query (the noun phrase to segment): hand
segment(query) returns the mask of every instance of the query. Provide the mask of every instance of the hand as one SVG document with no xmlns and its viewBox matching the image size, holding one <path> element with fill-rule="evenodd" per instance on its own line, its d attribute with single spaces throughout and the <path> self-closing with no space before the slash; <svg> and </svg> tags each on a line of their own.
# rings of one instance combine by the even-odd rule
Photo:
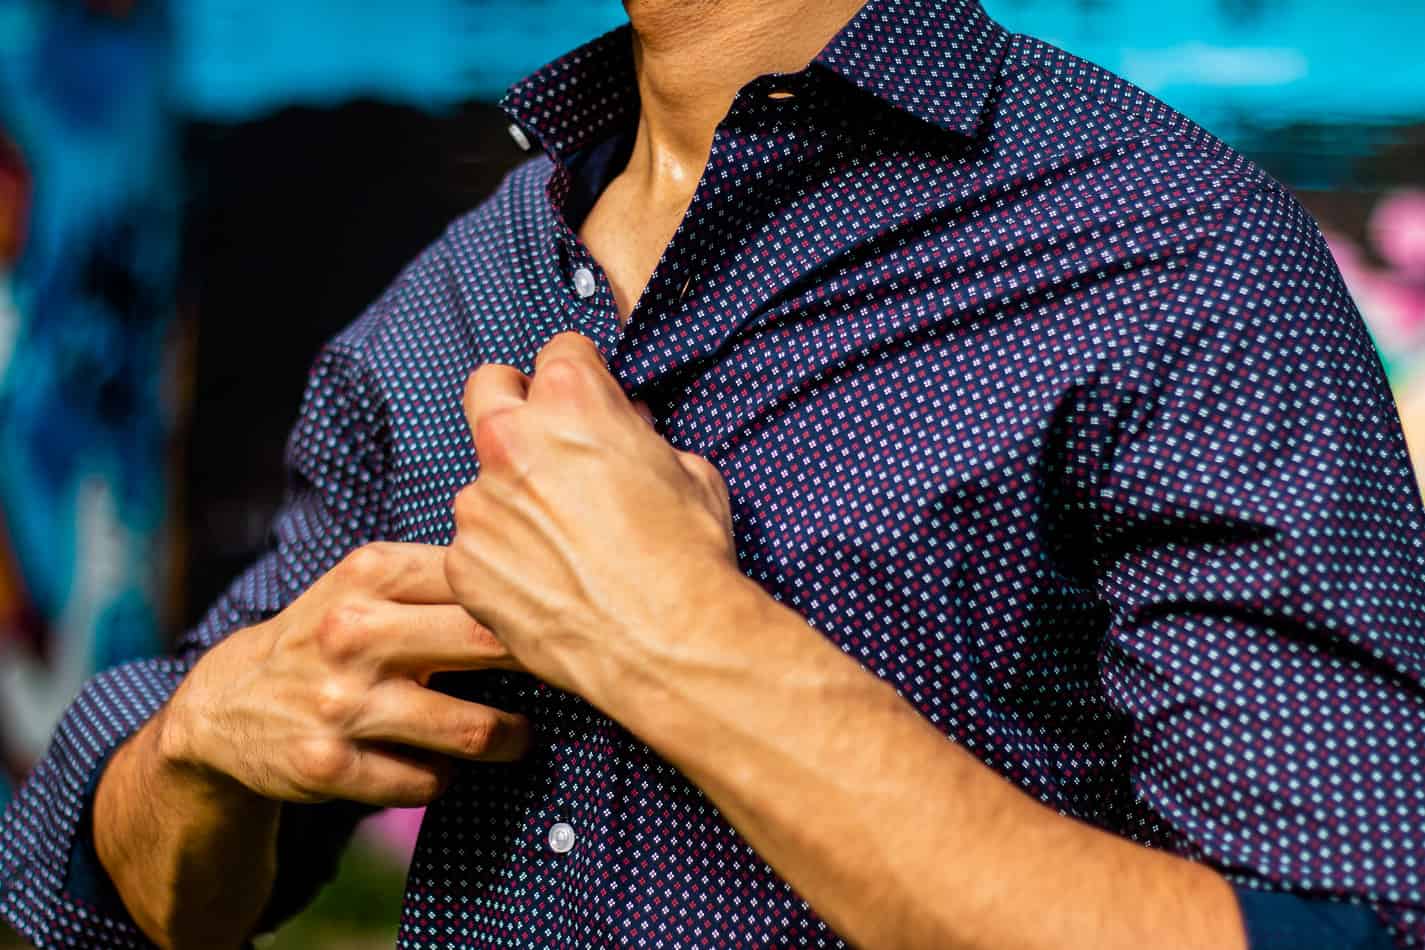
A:
<svg viewBox="0 0 1425 950">
<path fill-rule="evenodd" d="M 733 584 L 749 583 L 737 568 L 728 495 L 722 478 L 708 460 L 670 447 L 609 374 L 593 343 L 576 333 L 560 333 L 537 356 L 532 378 L 509 366 L 488 364 L 471 374 L 463 401 L 481 467 L 480 477 L 455 497 L 456 538 L 446 554 L 446 576 L 461 605 L 493 632 L 527 668 L 554 685 L 577 692 L 604 709 L 620 675 L 647 668 L 648 655 L 676 651 L 697 618 Z"/>
<path fill-rule="evenodd" d="M 233 633 L 206 652 L 178 688 L 164 712 L 163 743 L 168 760 L 200 768 L 207 776 L 228 776 L 264 798 L 305 803 L 337 798 L 385 806 L 413 806 L 428 803 L 445 788 L 454 758 L 503 761 L 518 758 L 527 750 L 529 725 L 524 718 L 427 689 L 430 673 L 446 670 L 521 669 L 502 644 L 457 604 L 445 578 L 442 547 L 378 542 L 356 550 L 270 621 Z"/>
</svg>

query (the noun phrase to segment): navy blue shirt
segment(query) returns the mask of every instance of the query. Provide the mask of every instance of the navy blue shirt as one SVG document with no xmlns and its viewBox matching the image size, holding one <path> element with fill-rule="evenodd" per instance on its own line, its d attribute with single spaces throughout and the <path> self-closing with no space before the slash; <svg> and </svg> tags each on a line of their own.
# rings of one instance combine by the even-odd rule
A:
<svg viewBox="0 0 1425 950">
<path fill-rule="evenodd" d="M 966 0 L 872 0 L 804 71 L 749 82 L 724 118 L 690 207 L 626 324 L 576 225 L 623 156 L 638 106 L 627 27 L 591 42 L 515 86 L 502 103 L 536 155 L 430 247 L 318 358 L 288 451 L 293 486 L 266 553 L 168 656 L 107 670 L 88 684 L 0 825 L 0 912 L 42 946 L 141 944 L 128 916 L 84 887 L 82 818 L 104 757 L 153 713 L 207 648 L 232 631 L 275 614 L 353 548 L 374 539 L 448 543 L 453 495 L 479 473 L 458 399 L 468 372 L 485 361 L 529 368 L 540 345 L 562 329 L 590 335 L 629 394 L 648 401 L 669 441 L 712 459 L 729 482 L 740 563 L 747 574 L 900 694 L 952 740 L 1061 813 L 1217 868 L 1237 887 L 1258 948 L 1330 935 L 1331 945 L 1425 947 L 1425 770 L 1425 513 L 1382 365 L 1315 224 L 1283 187 L 1219 140 L 1131 84 L 1032 37 L 1006 32 Z M 537 728 L 531 759 L 514 765 L 465 764 L 426 815 L 403 898 L 398 946 L 836 946 L 844 943 L 673 767 L 582 700 L 516 673 L 441 674 L 432 686 L 529 715 Z M 279 886 L 264 927 L 303 904 L 365 806 L 333 803 L 285 809 Z M 573 849 L 550 847 L 555 823 L 573 828 Z"/>
</svg>

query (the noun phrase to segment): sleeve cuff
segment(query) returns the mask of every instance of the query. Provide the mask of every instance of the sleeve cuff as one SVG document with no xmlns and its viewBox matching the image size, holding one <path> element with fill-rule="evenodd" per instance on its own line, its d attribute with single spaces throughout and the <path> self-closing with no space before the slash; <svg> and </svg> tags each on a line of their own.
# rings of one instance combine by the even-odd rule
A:
<svg viewBox="0 0 1425 950">
<path fill-rule="evenodd" d="M 1297 950 L 1302 947 L 1318 947 L 1324 950 L 1392 950 L 1394 943 L 1381 918 L 1367 906 L 1330 900 L 1306 898 L 1292 893 L 1262 891 L 1234 886 L 1247 934 L 1249 950 Z"/>
<path fill-rule="evenodd" d="M 82 808 L 64 882 L 64 889 L 69 896 L 91 906 L 107 916 L 127 918 L 129 914 L 108 873 L 98 858 L 92 832 L 92 809 L 98 785 L 104 770 L 117 748 L 115 747 L 104 754 L 95 766 L 81 793 Z"/>
</svg>

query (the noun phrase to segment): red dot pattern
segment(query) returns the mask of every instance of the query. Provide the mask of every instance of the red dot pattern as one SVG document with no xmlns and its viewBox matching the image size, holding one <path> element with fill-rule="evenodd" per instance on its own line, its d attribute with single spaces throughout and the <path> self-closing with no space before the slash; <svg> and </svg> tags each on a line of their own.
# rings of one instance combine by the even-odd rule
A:
<svg viewBox="0 0 1425 950">
<path fill-rule="evenodd" d="M 295 480 L 269 554 L 238 580 L 174 657 L 122 666 L 91 680 L 0 826 L 0 912 L 41 946 L 141 946 L 131 921 L 68 896 L 61 883 L 85 786 L 103 756 L 156 710 L 200 652 L 230 631 L 279 610 L 355 546 L 376 538 L 448 543 L 453 494 L 479 473 L 458 400 L 467 373 L 485 361 L 529 368 L 541 343 L 569 328 L 594 338 L 629 394 L 648 400 L 670 442 L 714 460 L 730 484 L 739 554 L 745 573 L 899 692 L 949 738 L 1061 813 L 1222 869 L 1234 883 L 1364 903 L 1382 914 L 1403 947 L 1425 947 L 1425 514 L 1383 368 L 1315 223 L 1280 184 L 1197 125 L 1127 82 L 1033 37 L 1005 32 L 969 0 L 872 0 L 807 70 L 748 83 L 719 127 L 703 180 L 626 328 L 619 325 L 607 279 L 562 216 L 574 158 L 637 115 L 627 27 L 586 45 L 514 87 L 503 105 L 542 152 L 509 176 L 494 197 L 453 224 L 318 360 L 288 452 Z M 844 944 L 679 772 L 580 699 L 510 673 L 437 676 L 435 687 L 530 714 L 539 732 L 532 759 L 514 766 L 469 765 L 427 813 L 407 883 L 398 947 L 839 946 Z M 574 828 L 573 849 L 557 854 L 546 837 L 557 821 Z M 584 300 L 572 288 L 577 267 L 596 274 L 596 294 Z"/>
</svg>

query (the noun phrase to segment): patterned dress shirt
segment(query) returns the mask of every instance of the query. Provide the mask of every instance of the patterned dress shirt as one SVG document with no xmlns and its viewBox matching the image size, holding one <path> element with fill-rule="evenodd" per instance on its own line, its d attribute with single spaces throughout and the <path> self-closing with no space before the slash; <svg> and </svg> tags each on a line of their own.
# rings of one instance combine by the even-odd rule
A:
<svg viewBox="0 0 1425 950">
<path fill-rule="evenodd" d="M 625 327 L 604 274 L 576 234 L 595 193 L 626 156 L 638 110 L 628 26 L 589 43 L 513 87 L 502 102 L 531 158 L 412 262 L 377 301 L 319 354 L 288 449 L 292 488 L 263 555 L 167 656 L 108 669 L 86 684 L 0 825 L 0 913 L 40 946 L 129 947 L 146 945 L 93 859 L 88 806 L 106 757 L 158 709 L 202 652 L 230 632 L 274 615 L 355 547 L 375 539 L 447 544 L 455 493 L 478 473 L 459 398 L 468 373 L 485 361 L 530 368 L 539 346 L 563 329 L 591 336 L 630 395 L 647 400 L 671 443 L 711 458 L 728 480 L 744 572 L 898 692 L 953 741 L 1062 814 L 1220 869 L 1252 907 L 1329 902 L 1340 947 L 1375 924 L 1406 948 L 1425 944 L 1425 513 L 1383 367 L 1315 223 L 1281 184 L 1198 126 L 1133 85 L 1038 39 L 1006 31 L 969 0 L 871 0 L 804 70 L 748 82 L 719 126 L 696 194 Z M 531 758 L 515 765 L 466 764 L 424 818 L 399 917 L 398 947 L 835 946 L 844 943 L 675 768 L 580 699 L 517 673 L 441 673 L 434 687 L 529 715 L 537 728 Z M 364 806 L 336 802 L 284 807 L 278 881 L 263 928 L 291 916 L 323 881 Z"/>
</svg>

